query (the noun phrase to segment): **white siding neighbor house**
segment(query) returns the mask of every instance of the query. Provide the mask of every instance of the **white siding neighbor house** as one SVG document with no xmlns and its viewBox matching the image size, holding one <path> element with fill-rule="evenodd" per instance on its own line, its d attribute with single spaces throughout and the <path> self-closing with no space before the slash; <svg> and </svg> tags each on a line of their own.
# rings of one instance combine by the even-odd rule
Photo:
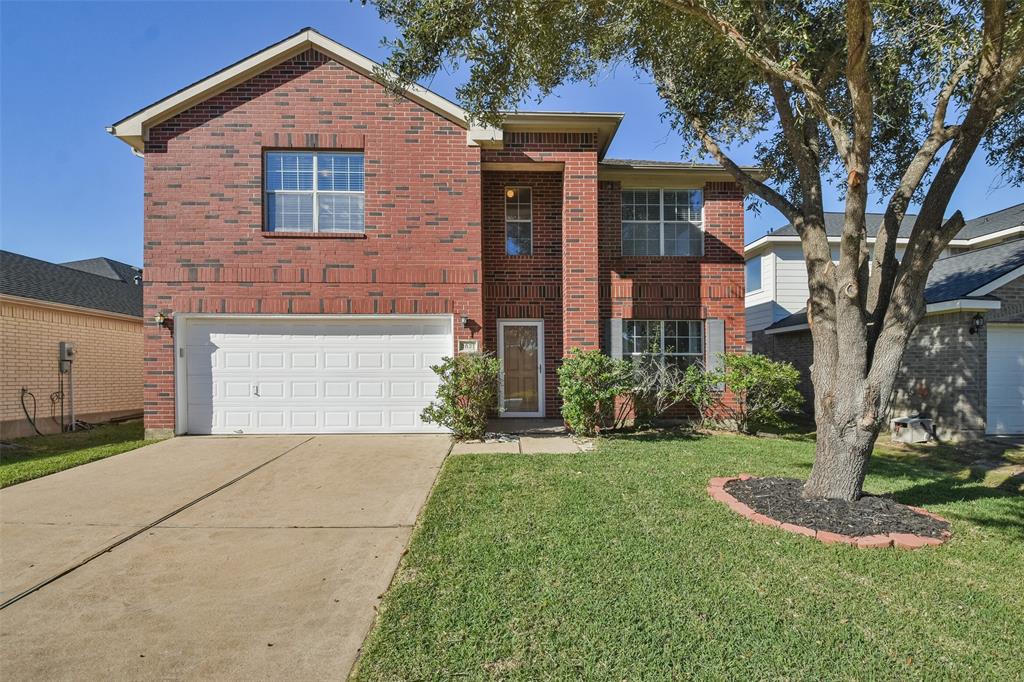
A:
<svg viewBox="0 0 1024 682">
<path fill-rule="evenodd" d="M 807 273 L 799 238 L 792 225 L 786 225 L 746 245 L 745 249 L 746 271 L 746 292 L 745 301 L 747 342 L 751 340 L 753 333 L 805 308 L 808 296 Z M 989 246 L 1024 236 L 1024 204 L 1019 204 L 1002 210 L 967 221 L 964 228 L 950 244 L 943 256 L 954 255 Z M 838 261 L 838 249 L 843 219 L 843 213 L 826 213 L 826 231 L 831 244 L 833 260 Z M 897 239 L 897 259 L 901 257 L 917 215 L 908 215 L 904 220 Z M 876 234 L 883 214 L 867 214 L 868 228 L 872 235 Z M 874 244 L 874 236 L 869 236 L 869 244 Z"/>
</svg>

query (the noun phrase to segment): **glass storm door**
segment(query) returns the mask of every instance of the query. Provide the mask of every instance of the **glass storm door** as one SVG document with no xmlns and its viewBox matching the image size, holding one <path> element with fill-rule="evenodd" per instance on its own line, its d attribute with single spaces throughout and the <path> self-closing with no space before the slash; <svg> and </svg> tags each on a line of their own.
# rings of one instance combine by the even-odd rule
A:
<svg viewBox="0 0 1024 682">
<path fill-rule="evenodd" d="M 544 413 L 543 376 L 543 322 L 539 320 L 507 320 L 498 322 L 498 341 L 502 372 L 500 397 L 503 417 L 541 417 Z"/>
</svg>

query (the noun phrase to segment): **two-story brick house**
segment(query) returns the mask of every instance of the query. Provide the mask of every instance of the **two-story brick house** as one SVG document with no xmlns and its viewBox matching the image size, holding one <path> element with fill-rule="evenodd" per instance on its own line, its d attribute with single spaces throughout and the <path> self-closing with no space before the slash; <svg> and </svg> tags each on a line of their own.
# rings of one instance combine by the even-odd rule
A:
<svg viewBox="0 0 1024 682">
<path fill-rule="evenodd" d="M 308 28 L 116 123 L 109 130 L 145 158 L 145 416 L 148 433 L 431 432 L 418 416 L 437 388 L 430 366 L 445 355 L 476 350 L 495 352 L 503 361 L 502 406 L 505 415 L 558 417 L 557 366 L 570 349 L 602 347 L 614 355 L 644 352 L 652 342 L 673 359 L 714 361 L 718 353 L 744 349 L 742 191 L 716 166 L 605 159 L 605 153 L 623 117 L 619 113 L 510 113 L 499 128 L 473 125 L 460 107 L 418 86 L 397 97 L 381 84 L 375 63 Z"/>
</svg>

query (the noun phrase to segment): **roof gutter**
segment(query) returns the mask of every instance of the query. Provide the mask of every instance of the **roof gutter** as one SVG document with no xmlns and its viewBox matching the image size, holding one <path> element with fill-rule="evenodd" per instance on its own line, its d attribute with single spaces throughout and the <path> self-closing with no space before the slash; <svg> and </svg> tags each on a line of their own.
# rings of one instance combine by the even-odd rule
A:
<svg viewBox="0 0 1024 682">
<path fill-rule="evenodd" d="M 982 300 L 966 298 L 927 304 L 925 316 L 944 314 L 955 312 L 979 312 L 997 310 L 1001 309 L 1001 302 L 996 300 Z M 764 334 L 771 335 L 810 330 L 810 325 L 805 323 L 764 329 Z"/>
<path fill-rule="evenodd" d="M 1017 235 L 1024 235 L 1024 224 L 969 239 L 952 239 L 947 246 L 969 248 L 981 246 Z M 800 243 L 800 237 L 795 235 L 779 235 L 767 234 L 744 246 L 745 256 L 752 256 L 771 244 L 786 243 Z M 827 239 L 828 243 L 841 243 L 841 236 L 828 235 Z M 909 243 L 909 238 L 899 237 L 895 240 L 897 245 L 904 245 Z M 876 237 L 870 236 L 866 238 L 868 244 L 876 242 Z"/>
<path fill-rule="evenodd" d="M 138 316 L 101 309 L 67 304 L 41 299 L 37 299 L 9 294 L 0 293 L 0 301 L 8 301 L 13 304 L 46 308 L 62 311 L 109 318 L 141 323 L 144 316 Z"/>
</svg>

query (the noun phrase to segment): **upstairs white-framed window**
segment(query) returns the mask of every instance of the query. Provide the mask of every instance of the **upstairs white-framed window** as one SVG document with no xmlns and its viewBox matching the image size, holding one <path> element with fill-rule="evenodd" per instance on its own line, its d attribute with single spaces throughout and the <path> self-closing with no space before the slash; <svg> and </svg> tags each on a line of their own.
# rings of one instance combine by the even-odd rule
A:
<svg viewBox="0 0 1024 682">
<path fill-rule="evenodd" d="M 506 254 L 511 256 L 532 255 L 532 190 L 528 187 L 505 187 L 505 196 Z"/>
<path fill-rule="evenodd" d="M 365 232 L 364 217 L 365 179 L 363 152 L 270 151 L 266 152 L 264 167 L 265 229 L 269 232 L 352 233 Z"/>
<path fill-rule="evenodd" d="M 702 190 L 656 189 L 624 189 L 621 194 L 621 253 L 625 256 L 702 256 L 704 251 L 703 212 Z"/>
<path fill-rule="evenodd" d="M 704 350 L 704 326 L 701 320 L 622 320 L 622 349 L 623 357 L 634 361 L 653 360 L 665 363 L 671 363 L 683 368 L 703 358 Z"/>
<path fill-rule="evenodd" d="M 745 293 L 752 293 L 760 291 L 763 287 L 762 256 L 755 256 L 746 261 L 745 266 Z"/>
</svg>

